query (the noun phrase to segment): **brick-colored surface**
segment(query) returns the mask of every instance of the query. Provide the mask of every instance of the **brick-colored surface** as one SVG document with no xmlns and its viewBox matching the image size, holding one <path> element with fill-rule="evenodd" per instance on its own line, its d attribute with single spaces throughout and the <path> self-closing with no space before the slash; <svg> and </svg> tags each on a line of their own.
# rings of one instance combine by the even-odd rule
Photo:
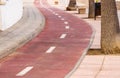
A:
<svg viewBox="0 0 120 78">
<path fill-rule="evenodd" d="M 98 55 L 94 56 L 94 55 L 91 56 L 87 55 L 84 59 L 83 61 L 73 74 L 72 74 L 70 78 L 118 78 L 120 77 L 119 73 L 120 73 L 119 69 L 120 71 L 120 56 L 118 55 L 107 55 L 109 56 L 102 55 Z M 91 48 L 98 48 L 96 49 L 100 48 L 100 44 L 101 28 L 101 18 L 99 17 L 98 16 L 97 20 L 91 19 L 86 18 L 88 17 L 88 14 L 78 14 L 78 11 L 68 11 L 68 13 L 70 13 L 78 17 L 83 19 L 85 21 L 89 23 L 96 31 L 94 40 L 92 45 Z M 53 5 L 53 6 L 63 10 L 65 9 L 65 7 L 58 5 Z M 120 17 L 120 12 L 118 9 L 118 17 Z M 50 0 L 47 1 L 52 5 L 50 1 Z"/>
<path fill-rule="evenodd" d="M 80 58 L 84 51 L 85 50 L 88 48 L 90 42 L 91 36 L 93 32 L 90 26 L 84 21 L 70 14 L 56 8 L 52 7 L 47 4 L 46 0 L 36 0 L 35 3 L 36 7 L 43 13 L 46 19 L 46 24 L 44 29 L 37 37 L 33 39 L 25 45 L 17 50 L 17 51 L 8 57 L 3 61 L 1 62 L 0 71 L 0 78 L 17 78 L 19 77 L 15 75 L 25 68 L 29 66 L 33 66 L 33 69 L 24 75 L 19 78 L 64 78 L 74 67 Z M 56 48 L 51 52 L 53 53 L 46 53 L 46 52 L 51 46 L 55 46 Z M 67 34 L 67 35 L 64 39 L 60 39 L 60 36 L 63 34 Z M 65 29 L 65 26 L 70 26 L 70 28 L 69 29 Z M 60 20 L 63 18 L 64 18 L 64 20 Z M 61 17 L 58 16 L 60 15 Z"/>
<path fill-rule="evenodd" d="M 67 12 L 72 14 L 73 15 L 78 17 L 79 18 L 80 18 L 85 21 L 92 27 L 95 32 L 95 36 L 93 40 L 93 42 L 90 48 L 93 49 L 100 49 L 101 47 L 101 42 L 100 44 L 101 36 L 101 17 L 100 16 L 96 18 L 96 20 L 93 19 L 95 18 L 88 18 L 88 12 L 87 14 L 88 10 L 89 9 L 85 9 L 87 10 L 85 14 L 80 14 L 79 15 L 78 10 L 74 11 L 67 11 Z M 60 4 L 56 5 L 54 5 L 52 0 L 48 0 L 48 3 L 54 7 L 56 7 L 62 10 L 65 10 L 66 8 L 66 7 Z M 87 6 L 86 8 L 88 8 Z M 78 0 L 78 1 L 79 1 L 80 0 Z"/>
</svg>

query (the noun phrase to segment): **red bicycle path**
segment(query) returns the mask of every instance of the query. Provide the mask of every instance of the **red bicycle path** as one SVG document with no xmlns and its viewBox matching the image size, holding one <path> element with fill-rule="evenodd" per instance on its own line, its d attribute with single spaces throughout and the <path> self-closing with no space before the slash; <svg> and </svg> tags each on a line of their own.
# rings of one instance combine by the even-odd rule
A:
<svg viewBox="0 0 120 78">
<path fill-rule="evenodd" d="M 34 3 L 41 13 L 42 12 L 46 19 L 46 24 L 44 30 L 36 37 L 12 54 L 5 59 L 5 60 L 1 62 L 0 67 L 0 78 L 63 78 L 74 68 L 76 64 L 79 60 L 86 49 L 88 49 L 88 47 L 90 44 L 90 40 L 93 33 L 92 28 L 87 23 L 80 19 L 74 16 L 59 9 L 52 7 L 48 4 L 46 0 L 35 0 L 35 2 Z M 18 76 L 17 74 L 21 71 L 27 67 L 32 67 L 32 69 L 24 75 L 22 76 Z M 55 47 L 53 51 L 50 53 L 46 53 L 46 51 L 52 46 L 54 46 Z M 62 34 L 66 34 L 67 35 L 63 38 L 59 38 Z M 66 26 L 68 26 L 70 27 L 66 29 Z M 65 23 L 63 22 L 67 22 L 67 24 Z"/>
</svg>

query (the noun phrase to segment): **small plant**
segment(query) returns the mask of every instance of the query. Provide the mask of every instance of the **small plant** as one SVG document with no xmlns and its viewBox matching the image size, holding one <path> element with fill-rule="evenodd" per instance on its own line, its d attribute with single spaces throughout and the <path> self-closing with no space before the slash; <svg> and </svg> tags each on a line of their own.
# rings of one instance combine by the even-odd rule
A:
<svg viewBox="0 0 120 78">
<path fill-rule="evenodd" d="M 100 0 L 95 0 L 96 3 L 100 2 Z"/>
</svg>

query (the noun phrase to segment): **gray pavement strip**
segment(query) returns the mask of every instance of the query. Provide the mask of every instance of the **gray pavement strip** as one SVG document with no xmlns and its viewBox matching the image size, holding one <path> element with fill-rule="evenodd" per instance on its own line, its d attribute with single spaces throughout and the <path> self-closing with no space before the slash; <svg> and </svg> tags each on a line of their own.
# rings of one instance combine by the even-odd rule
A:
<svg viewBox="0 0 120 78">
<path fill-rule="evenodd" d="M 25 5 L 24 3 L 24 11 L 23 16 L 20 21 L 18 21 L 15 25 L 8 29 L 2 32 L 0 32 L 0 59 L 8 55 L 13 52 L 18 48 L 22 46 L 26 43 L 32 39 L 41 32 L 41 31 L 44 27 L 45 23 L 45 19 L 44 17 L 33 4 Z"/>
</svg>

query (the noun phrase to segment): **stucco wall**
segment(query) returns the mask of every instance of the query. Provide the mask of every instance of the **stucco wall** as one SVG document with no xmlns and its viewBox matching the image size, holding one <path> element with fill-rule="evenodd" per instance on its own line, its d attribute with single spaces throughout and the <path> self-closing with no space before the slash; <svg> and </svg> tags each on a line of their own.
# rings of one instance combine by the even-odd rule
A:
<svg viewBox="0 0 120 78">
<path fill-rule="evenodd" d="M 24 4 L 26 2 L 30 2 L 28 3 L 33 2 L 35 1 L 33 0 L 23 0 Z"/>
<path fill-rule="evenodd" d="M 88 7 L 89 3 L 87 2 L 90 0 L 76 0 L 78 5 L 79 5 L 83 6 Z"/>
<path fill-rule="evenodd" d="M 88 0 L 76 0 L 78 6 L 83 6 L 88 7 Z M 58 1 L 60 5 L 62 5 L 66 7 L 68 6 L 70 0 L 57 0 Z M 51 1 L 55 1 L 56 0 L 51 0 Z"/>
<path fill-rule="evenodd" d="M 67 7 L 69 3 L 69 0 L 58 0 L 59 4 L 63 6 Z"/>
<path fill-rule="evenodd" d="M 120 10 L 120 1 L 116 1 L 116 5 L 118 10 Z"/>
<path fill-rule="evenodd" d="M 21 19 L 23 11 L 23 4 L 22 0 L 6 0 L 6 4 L 4 5 L 0 5 L 0 24 L 1 22 L 0 26 L 0 30 L 4 30 L 12 26 Z"/>
</svg>

